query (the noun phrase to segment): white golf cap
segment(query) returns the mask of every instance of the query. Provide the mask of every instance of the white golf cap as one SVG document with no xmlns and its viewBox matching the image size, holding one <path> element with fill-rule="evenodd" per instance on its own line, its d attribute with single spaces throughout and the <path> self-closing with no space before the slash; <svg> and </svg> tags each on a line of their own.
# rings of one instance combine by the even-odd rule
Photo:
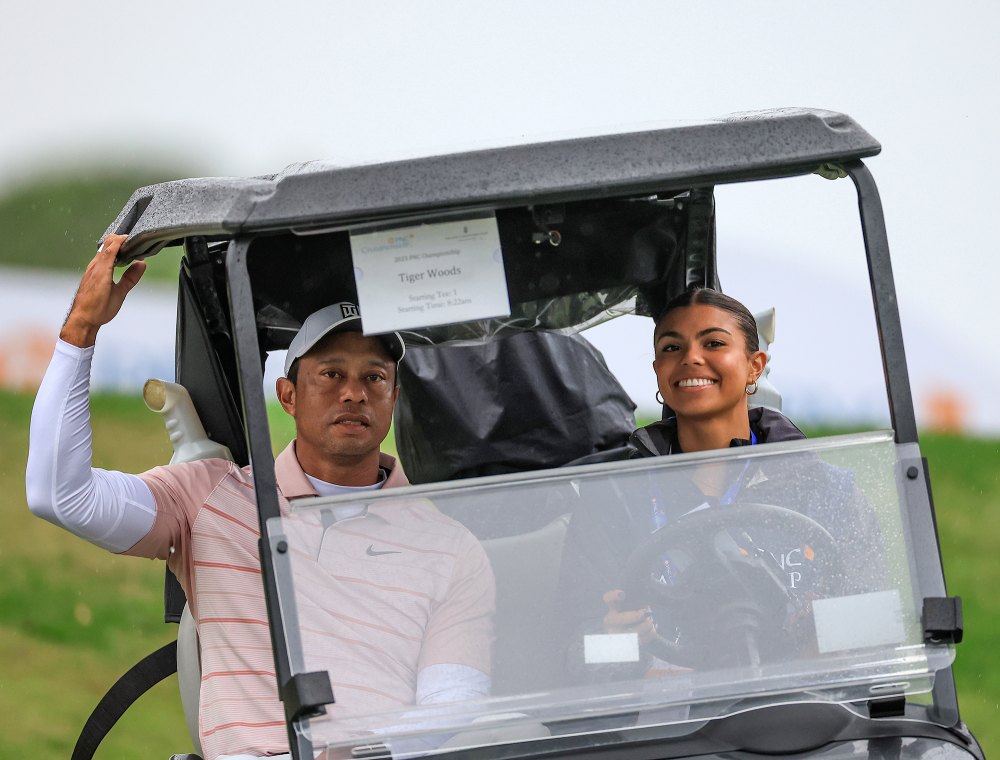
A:
<svg viewBox="0 0 1000 760">
<path fill-rule="evenodd" d="M 325 336 L 333 332 L 346 331 L 362 331 L 362 324 L 359 308 L 351 302 L 341 302 L 323 308 L 308 316 L 290 343 L 284 363 L 284 370 L 286 377 L 293 362 L 307 353 Z M 405 348 L 399 333 L 393 332 L 374 336 L 382 340 L 394 361 L 399 362 L 403 357 Z"/>
</svg>

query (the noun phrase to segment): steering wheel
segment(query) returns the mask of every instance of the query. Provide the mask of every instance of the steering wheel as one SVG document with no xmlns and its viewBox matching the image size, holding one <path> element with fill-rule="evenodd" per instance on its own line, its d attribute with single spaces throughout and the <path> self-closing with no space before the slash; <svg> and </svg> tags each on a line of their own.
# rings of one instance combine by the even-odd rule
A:
<svg viewBox="0 0 1000 760">
<path fill-rule="evenodd" d="M 738 503 L 727 506 L 707 508 L 687 515 L 655 531 L 629 555 L 621 585 L 630 610 L 649 605 L 659 623 L 657 637 L 643 645 L 648 652 L 672 664 L 695 668 L 751 666 L 792 657 L 802 648 L 808 620 L 804 612 L 812 598 L 836 595 L 844 572 L 839 544 L 820 523 L 794 510 L 768 504 Z M 775 547 L 765 544 L 777 535 L 786 546 L 794 542 L 798 547 L 795 567 L 808 567 L 811 588 L 804 594 L 796 592 L 783 555 L 772 554 Z"/>
</svg>

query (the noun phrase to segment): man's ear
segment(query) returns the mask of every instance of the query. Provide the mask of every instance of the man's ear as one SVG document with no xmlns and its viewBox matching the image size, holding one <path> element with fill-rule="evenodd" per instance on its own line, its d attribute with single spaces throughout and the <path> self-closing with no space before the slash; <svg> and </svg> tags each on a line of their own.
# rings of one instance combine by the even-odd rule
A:
<svg viewBox="0 0 1000 760">
<path fill-rule="evenodd" d="M 276 382 L 276 392 L 279 402 L 283 408 L 291 417 L 295 418 L 295 405 L 296 401 L 295 386 L 290 380 L 284 377 L 279 377 Z"/>
</svg>

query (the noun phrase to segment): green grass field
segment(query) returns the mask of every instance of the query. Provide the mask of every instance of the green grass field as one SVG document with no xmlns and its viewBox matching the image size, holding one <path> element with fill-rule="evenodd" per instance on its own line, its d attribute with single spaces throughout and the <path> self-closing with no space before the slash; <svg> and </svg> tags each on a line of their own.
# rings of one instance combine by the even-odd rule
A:
<svg viewBox="0 0 1000 760">
<path fill-rule="evenodd" d="M 0 392 L 0 484 L 7 495 L 2 505 L 5 528 L 0 547 L 0 713 L 4 716 L 0 757 L 64 760 L 69 756 L 80 728 L 106 688 L 134 662 L 173 638 L 176 628 L 162 623 L 162 564 L 113 556 L 29 515 L 24 499 L 24 472 L 31 397 Z M 1000 535 L 1000 442 L 926 435 L 921 446 L 930 461 L 949 590 L 964 597 L 967 640 L 959 647 L 956 671 L 964 720 L 975 730 L 988 753 L 1000 744 L 1000 598 L 989 590 L 1000 586 L 1000 564 L 994 560 L 995 543 Z M 136 472 L 166 461 L 171 453 L 160 419 L 146 410 L 140 398 L 100 397 L 94 400 L 94 465 Z M 108 760 L 163 758 L 190 749 L 173 677 L 143 697 L 103 744 L 96 757 Z M 291 437 L 292 427 L 278 412 L 274 417 L 275 447 L 281 447 Z"/>
</svg>

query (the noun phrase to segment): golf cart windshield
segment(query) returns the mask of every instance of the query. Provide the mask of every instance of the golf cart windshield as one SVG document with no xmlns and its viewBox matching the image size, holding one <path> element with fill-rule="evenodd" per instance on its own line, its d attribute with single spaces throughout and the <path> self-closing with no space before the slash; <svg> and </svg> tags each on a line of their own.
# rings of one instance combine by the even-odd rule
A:
<svg viewBox="0 0 1000 760">
<path fill-rule="evenodd" d="M 267 527 L 275 554 L 281 611 L 295 673 L 328 672 L 344 704 L 329 705 L 326 714 L 300 724 L 316 748 L 338 749 L 329 756 L 348 756 L 357 747 L 384 744 L 396 755 L 529 740 L 560 745 L 583 734 L 635 732 L 695 733 L 711 718 L 792 702 L 860 703 L 929 691 L 936 671 L 952 663 L 951 647 L 925 643 L 920 613 L 923 598 L 942 595 L 940 576 L 919 561 L 930 526 L 911 519 L 904 462 L 890 435 L 872 433 L 743 449 L 477 479 L 441 486 L 417 486 L 365 496 L 301 499 Z M 349 642 L 350 657 L 364 660 L 365 642 L 385 634 L 418 637 L 423 616 L 445 602 L 451 577 L 442 577 L 437 596 L 426 604 L 411 597 L 401 611 L 384 603 L 384 597 L 408 598 L 409 589 L 426 586 L 412 559 L 453 521 L 475 523 L 482 509 L 498 517 L 479 542 L 489 561 L 469 583 L 468 594 L 491 595 L 490 575 L 496 589 L 489 695 L 412 707 L 379 685 L 353 677 L 360 671 L 333 642 Z M 611 559 L 626 599 L 621 609 L 644 609 L 656 623 L 655 637 L 606 630 L 603 589 L 592 569 L 627 544 L 633 549 Z M 663 526 L 636 543 L 621 536 L 626 515 L 654 515 L 666 496 L 699 492 L 697 484 L 715 480 L 726 487 L 715 504 L 691 502 L 681 511 L 667 509 Z M 330 612 L 319 599 L 349 585 L 365 603 Z M 440 546 L 442 573 L 458 552 L 478 549 Z M 397 536 L 371 527 L 386 520 L 408 525 Z M 455 641 L 458 651 L 475 651 L 481 642 Z M 488 605 L 472 601 L 469 614 L 481 614 Z M 470 626 L 471 632 L 489 636 L 485 626 Z"/>
</svg>

